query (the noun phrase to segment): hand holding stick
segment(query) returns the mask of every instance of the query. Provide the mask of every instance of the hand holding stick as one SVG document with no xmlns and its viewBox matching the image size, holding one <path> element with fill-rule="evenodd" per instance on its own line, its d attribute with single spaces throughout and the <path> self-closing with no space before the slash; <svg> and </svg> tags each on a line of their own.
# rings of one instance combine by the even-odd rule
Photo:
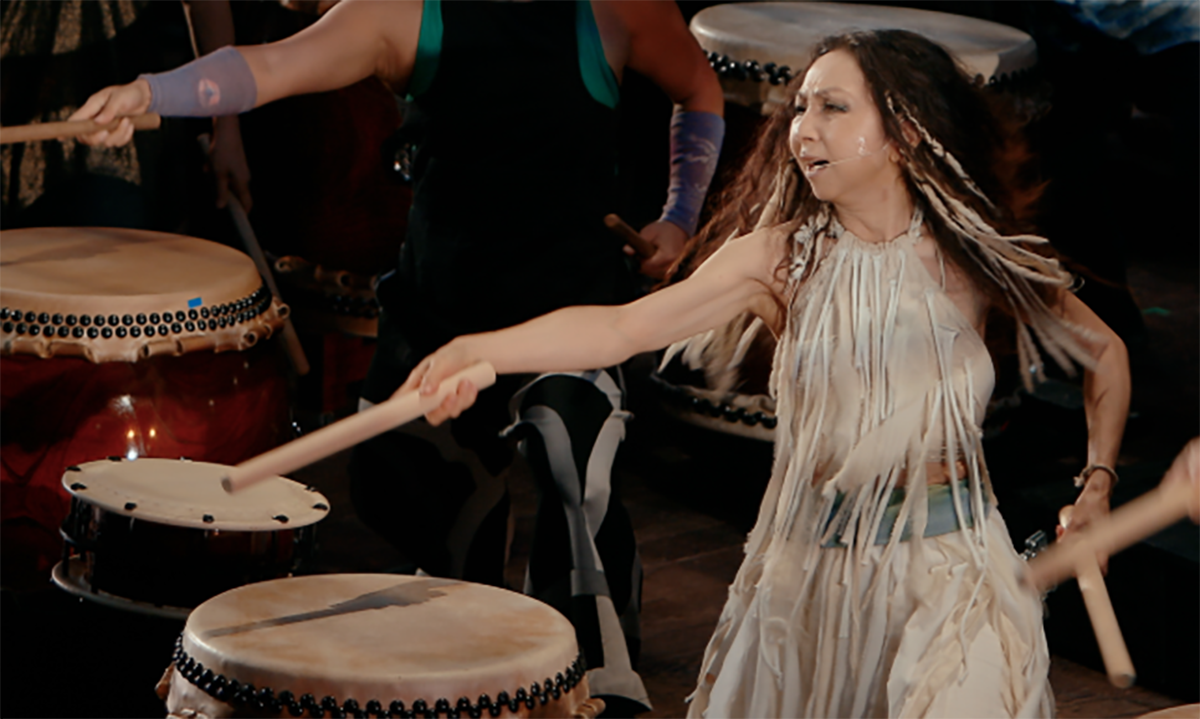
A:
<svg viewBox="0 0 1200 719">
<path fill-rule="evenodd" d="M 479 390 L 494 384 L 496 376 L 494 368 L 488 362 L 479 362 L 453 375 L 441 382 L 435 394 L 422 396 L 416 390 L 398 394 L 379 404 L 235 466 L 221 483 L 225 491 L 232 493 L 275 475 L 281 475 L 307 465 L 420 417 L 438 407 L 446 397 L 456 391 L 461 381 L 468 380 Z"/>
<path fill-rule="evenodd" d="M 1116 509 L 1106 518 L 1097 520 L 1077 534 L 1074 540 L 1057 543 L 1028 563 L 1026 570 L 1026 579 L 1036 590 L 1043 591 L 1074 574 L 1082 556 L 1096 557 L 1097 553 L 1113 554 L 1173 524 L 1186 516 L 1195 491 L 1188 483 L 1165 483 Z"/>
<path fill-rule="evenodd" d="M 1192 439 L 1179 455 L 1158 487 L 1127 503 L 1106 517 L 1095 521 L 1071 538 L 1056 544 L 1030 561 L 1026 568 L 1025 582 L 1041 593 L 1074 573 L 1077 578 L 1111 682 L 1118 687 L 1128 686 L 1134 680 L 1134 670 L 1114 615 L 1097 560 L 1099 553 L 1108 556 L 1189 516 L 1195 521 L 1200 520 L 1200 439 Z M 1064 527 L 1069 524 L 1072 507 L 1064 507 L 1059 520 Z"/>
<path fill-rule="evenodd" d="M 632 247 L 641 258 L 649 258 L 657 252 L 657 248 L 626 223 L 616 214 L 607 214 L 604 219 L 605 225 L 615 234 L 627 244 Z"/>
<path fill-rule="evenodd" d="M 81 120 L 39 123 L 0 128 L 0 144 L 6 144 L 71 138 L 81 135 L 89 135 L 103 130 L 114 131 L 118 126 L 122 118 L 117 118 L 108 123 L 100 125 L 92 120 Z M 154 113 L 129 116 L 135 130 L 146 130 L 159 128 L 161 124 L 161 117 Z"/>
</svg>

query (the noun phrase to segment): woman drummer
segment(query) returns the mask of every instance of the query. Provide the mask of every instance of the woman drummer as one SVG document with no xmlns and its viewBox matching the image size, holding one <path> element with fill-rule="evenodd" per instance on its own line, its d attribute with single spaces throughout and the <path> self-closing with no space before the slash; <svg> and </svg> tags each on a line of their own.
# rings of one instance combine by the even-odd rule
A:
<svg viewBox="0 0 1200 719">
<path fill-rule="evenodd" d="M 1127 354 L 1121 340 L 1067 289 L 1072 281 L 1040 237 L 1018 233 L 1022 195 L 1005 160 L 1013 146 L 984 98 L 944 49 L 910 32 L 890 30 L 839 35 L 822 42 L 810 67 L 790 89 L 795 102 L 775 113 L 724 205 L 702 235 L 724 243 L 689 279 L 625 306 L 567 308 L 510 329 L 458 338 L 420 363 L 404 386 L 432 393 L 442 378 L 481 358 L 501 372 L 538 372 L 620 362 L 636 353 L 661 348 L 753 312 L 779 337 L 772 381 L 779 408 L 775 468 L 743 561 L 705 658 L 690 713 L 709 716 L 1051 716 L 1054 710 L 1039 600 L 1018 584 L 1019 562 L 995 503 L 982 453 L 980 428 L 995 378 L 984 335 L 1003 333 L 1016 345 L 1027 385 L 1043 377 L 1039 346 L 1066 370 L 1083 365 L 1089 453 L 1072 530 L 1106 513 L 1130 394 Z M 428 419 L 453 417 L 475 399 L 475 389 L 465 382 Z"/>
</svg>

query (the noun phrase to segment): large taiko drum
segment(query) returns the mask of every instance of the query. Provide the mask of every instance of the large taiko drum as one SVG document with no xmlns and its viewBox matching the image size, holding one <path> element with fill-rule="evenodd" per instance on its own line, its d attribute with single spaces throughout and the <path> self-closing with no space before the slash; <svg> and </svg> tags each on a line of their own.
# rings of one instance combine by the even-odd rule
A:
<svg viewBox="0 0 1200 719">
<path fill-rule="evenodd" d="M 397 575 L 337 574 L 274 580 L 235 589 L 208 600 L 190 614 L 163 685 L 169 716 L 238 716 L 319 717 L 324 715 L 418 717 L 593 717 L 604 703 L 588 699 L 588 685 L 571 622 L 549 606 L 516 592 L 461 581 Z"/>
<path fill-rule="evenodd" d="M 58 529 L 67 513 L 70 497 L 59 482 L 66 467 L 110 456 L 181 458 L 233 464 L 278 445 L 289 437 L 288 391 L 284 363 L 270 339 L 288 310 L 270 295 L 250 259 L 234 249 L 202 240 L 163 233 L 99 228 L 39 228 L 4 232 L 0 240 L 0 461 L 3 567 L 7 582 L 44 577 L 62 552 Z"/>
<path fill-rule="evenodd" d="M 144 458 L 132 461 L 116 457 L 67 468 L 61 483 L 72 497 L 70 511 L 61 529 L 69 551 L 53 571 L 54 582 L 73 594 L 111 606 L 146 613 L 183 617 L 193 607 L 222 592 L 254 582 L 284 577 L 304 569 L 315 548 L 315 525 L 329 513 L 329 501 L 313 488 L 276 476 L 232 495 L 221 488 L 221 479 L 229 474 L 230 466 L 193 461 Z"/>
<path fill-rule="evenodd" d="M 1033 89 L 1040 86 L 1034 72 L 1037 60 L 1036 45 L 1029 35 L 1007 25 L 941 12 L 851 3 L 805 2 L 723 4 L 704 9 L 694 16 L 690 28 L 719 76 L 726 100 L 727 136 L 717 177 L 726 177 L 740 163 L 763 118 L 789 99 L 786 95 L 787 84 L 807 66 L 820 39 L 852 30 L 903 29 L 922 34 L 950 51 L 969 74 L 1022 105 L 1019 112 L 1029 118 L 1036 112 L 1028 107 L 1039 103 Z M 654 376 L 667 410 L 689 423 L 731 434 L 772 441 L 775 422 L 774 403 L 767 393 L 775 342 L 765 327 L 756 334 L 734 379 L 716 387 L 712 378 L 729 371 L 705 361 L 674 360 Z M 727 345 L 736 346 L 741 327 L 725 329 Z"/>
</svg>

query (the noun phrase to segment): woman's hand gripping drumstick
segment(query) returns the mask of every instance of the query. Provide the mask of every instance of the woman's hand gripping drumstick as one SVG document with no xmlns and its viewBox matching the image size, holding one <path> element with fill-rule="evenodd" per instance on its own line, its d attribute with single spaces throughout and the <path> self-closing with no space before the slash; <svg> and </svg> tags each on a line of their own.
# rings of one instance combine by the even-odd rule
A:
<svg viewBox="0 0 1200 719">
<path fill-rule="evenodd" d="M 1106 518 L 1096 521 L 1073 537 L 1061 541 L 1029 562 L 1025 578 L 1030 586 L 1041 593 L 1071 576 L 1076 577 L 1093 625 L 1110 680 L 1117 686 L 1130 686 L 1135 673 L 1117 623 L 1099 568 L 1098 557 L 1112 554 L 1189 516 L 1195 521 L 1200 521 L 1200 439 L 1193 439 L 1178 456 L 1159 487 L 1122 506 Z M 1060 516 L 1060 522 L 1070 524 L 1069 506 Z"/>
<path fill-rule="evenodd" d="M 73 120 L 14 126 L 0 128 L 0 144 L 7 144 L 71 138 L 83 135 L 123 138 L 128 141 L 135 130 L 147 130 L 158 129 L 161 125 L 161 116 L 153 113 L 114 118 L 102 124 L 92 120 Z"/>
<path fill-rule="evenodd" d="M 478 391 L 495 383 L 495 369 L 487 362 L 478 362 L 458 371 L 431 388 L 414 391 L 408 382 L 386 401 L 235 466 L 220 484 L 228 492 L 233 493 L 272 476 L 281 475 L 312 463 L 425 415 L 436 423 L 456 415 L 472 403 Z"/>
</svg>

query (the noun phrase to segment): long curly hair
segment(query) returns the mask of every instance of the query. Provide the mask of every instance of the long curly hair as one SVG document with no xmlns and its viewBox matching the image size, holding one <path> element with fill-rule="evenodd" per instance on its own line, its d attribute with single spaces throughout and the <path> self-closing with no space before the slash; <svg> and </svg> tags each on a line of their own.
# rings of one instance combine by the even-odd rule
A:
<svg viewBox="0 0 1200 719">
<path fill-rule="evenodd" d="M 856 58 L 881 116 L 886 137 L 901 156 L 904 180 L 914 205 L 920 209 L 944 256 L 961 269 L 989 302 L 988 335 L 993 352 L 1016 344 L 1027 385 L 1042 374 L 1038 344 L 1070 373 L 1075 361 L 1090 364 L 1092 354 L 1076 343 L 1085 333 L 1062 322 L 1049 307 L 1073 280 L 1045 239 L 1028 234 L 1035 204 L 1045 186 L 1029 176 L 1029 153 L 1018 123 L 1001 100 L 974 82 L 945 49 L 920 35 L 904 30 L 855 31 L 825 38 L 814 50 L 813 60 L 840 49 Z M 779 225 L 810 238 L 830 230 L 831 206 L 815 197 L 791 154 L 787 136 L 797 111 L 789 101 L 780 105 L 762 126 L 739 172 L 715 199 L 715 211 L 673 269 L 669 282 L 686 276 L 728 239 L 762 227 Z M 777 268 L 781 274 L 798 264 L 804 267 L 800 281 L 817 269 L 820 256 L 798 263 L 793 253 Z M 788 84 L 787 97 L 795 96 L 808 69 Z M 915 144 L 906 139 L 905 127 L 920 138 Z M 803 252 L 804 243 L 793 243 L 792 252 Z M 787 307 L 792 298 L 778 298 L 781 305 Z"/>
</svg>

